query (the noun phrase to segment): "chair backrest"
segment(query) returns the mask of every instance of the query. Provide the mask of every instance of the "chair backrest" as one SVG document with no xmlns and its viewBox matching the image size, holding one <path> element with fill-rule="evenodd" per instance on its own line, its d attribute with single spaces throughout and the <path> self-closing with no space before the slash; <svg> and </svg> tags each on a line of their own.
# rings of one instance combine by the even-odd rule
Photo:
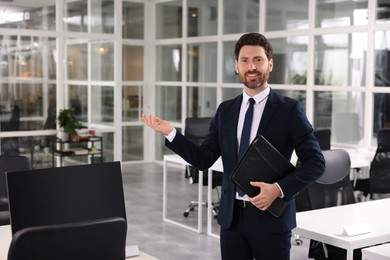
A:
<svg viewBox="0 0 390 260">
<path fill-rule="evenodd" d="M 31 169 L 31 165 L 30 161 L 27 157 L 18 155 L 1 155 L 0 158 L 0 197 L 3 196 L 7 196 L 6 180 L 5 173 L 7 172 L 11 172 Z"/>
<path fill-rule="evenodd" d="M 299 199 L 299 204 L 297 203 L 297 211 L 302 211 L 322 208 L 353 203 L 355 203 L 355 199 L 352 186 L 349 175 L 351 163 L 349 155 L 345 150 L 339 149 L 335 149 L 329 150 L 322 151 L 326 162 L 326 166 L 325 173 L 315 182 L 310 185 L 298 195 Z"/>
<path fill-rule="evenodd" d="M 307 187 L 307 192 L 310 203 L 310 209 L 316 209 L 329 207 L 355 203 L 355 199 L 352 184 L 349 176 L 351 163 L 349 155 L 344 149 L 335 149 L 333 150 L 329 150 L 323 151 L 326 163 L 325 173 L 314 183 Z"/>
<path fill-rule="evenodd" d="M 313 132 L 314 135 L 318 141 L 320 146 L 321 150 L 330 150 L 331 148 L 331 130 L 329 129 L 325 129 L 315 129 Z"/>
<path fill-rule="evenodd" d="M 331 149 L 331 130 L 329 129 L 324 128 L 322 129 L 314 129 L 313 134 L 319 143 L 320 147 L 322 151 Z M 311 208 L 310 203 L 307 192 L 306 190 L 305 190 L 301 192 L 295 197 L 296 207 L 296 211 L 303 211 L 310 210 Z M 298 167 L 300 166 L 300 162 L 298 159 L 296 166 Z"/>
<path fill-rule="evenodd" d="M 371 163 L 370 170 L 370 193 L 371 195 L 375 193 L 383 194 L 390 193 L 390 129 L 383 129 L 378 132 L 377 138 L 377 149 L 373 159 Z"/>
<path fill-rule="evenodd" d="M 185 123 L 185 128 L 184 135 L 192 142 L 198 145 L 200 145 L 209 132 L 209 128 L 212 118 L 213 117 L 200 117 L 196 118 L 186 118 Z"/>
<path fill-rule="evenodd" d="M 84 260 L 85 259 L 100 259 L 121 260 L 125 259 L 126 228 L 127 230 L 126 221 L 122 218 L 109 218 L 91 221 L 31 227 L 22 229 L 15 233 L 11 242 L 8 254 L 8 260 L 37 259 L 43 260 L 60 259 Z"/>
<path fill-rule="evenodd" d="M 122 179 L 121 165 L 119 161 L 102 163 L 77 165 L 72 166 L 41 169 L 35 169 L 26 171 L 10 172 L 6 173 L 11 223 L 11 228 L 13 234 L 22 229 L 29 227 L 71 223 L 116 217 L 120 217 L 126 220 L 126 212 Z"/>
</svg>

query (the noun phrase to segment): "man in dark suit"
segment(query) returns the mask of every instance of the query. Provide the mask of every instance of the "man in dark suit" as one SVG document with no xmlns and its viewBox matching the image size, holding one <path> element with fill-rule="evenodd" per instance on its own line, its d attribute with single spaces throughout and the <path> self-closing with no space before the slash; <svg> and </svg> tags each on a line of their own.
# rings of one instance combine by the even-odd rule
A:
<svg viewBox="0 0 390 260">
<path fill-rule="evenodd" d="M 156 131 L 166 135 L 166 146 L 197 168 L 203 170 L 209 168 L 221 156 L 223 163 L 224 173 L 218 217 L 218 222 L 221 226 L 220 239 L 222 259 L 288 260 L 290 256 L 291 240 L 291 231 L 296 225 L 295 196 L 308 185 L 320 177 L 325 169 L 325 162 L 318 143 L 313 134 L 313 129 L 307 118 L 301 105 L 298 101 L 279 95 L 270 88 L 268 84 L 269 75 L 273 68 L 272 46 L 263 35 L 256 33 L 243 34 L 237 42 L 235 48 L 236 61 L 235 70 L 244 86 L 243 94 L 220 104 L 210 126 L 208 135 L 202 144 L 198 146 L 190 142 L 167 121 L 151 115 L 142 115 L 141 120 Z M 288 159 L 291 159 L 294 149 L 301 163 L 301 166 L 276 183 L 250 182 L 254 186 L 260 187 L 261 192 L 256 196 L 251 198 L 239 191 L 231 181 L 229 176 L 239 160 L 238 155 L 243 131 L 246 111 L 253 106 L 253 114 L 250 127 L 250 142 L 257 134 L 261 134 Z M 282 216 L 276 218 L 266 211 L 271 204 L 278 196 L 289 202 Z"/>
</svg>

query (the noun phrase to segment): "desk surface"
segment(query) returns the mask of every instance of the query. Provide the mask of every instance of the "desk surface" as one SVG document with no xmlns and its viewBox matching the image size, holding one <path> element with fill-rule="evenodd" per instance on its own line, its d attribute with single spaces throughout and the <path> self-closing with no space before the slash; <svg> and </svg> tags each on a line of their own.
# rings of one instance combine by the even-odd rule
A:
<svg viewBox="0 0 390 260">
<path fill-rule="evenodd" d="M 301 212 L 297 213 L 297 227 L 293 232 L 304 237 L 317 240 L 322 242 L 346 249 L 351 253 L 353 249 L 365 247 L 390 241 L 390 227 L 389 223 L 390 215 L 390 199 L 378 200 L 322 209 Z M 367 223 L 371 228 L 373 232 L 354 236 L 347 236 L 342 234 L 345 226 L 362 224 Z"/>
<path fill-rule="evenodd" d="M 376 246 L 366 248 L 362 249 L 362 260 L 375 260 L 379 259 L 384 260 L 390 260 L 390 243 L 386 243 L 388 244 L 384 244 Z"/>
<path fill-rule="evenodd" d="M 10 225 L 4 225 L 0 226 L 0 260 L 5 260 L 7 259 L 8 251 L 9 246 L 12 239 L 12 234 Z"/>
</svg>

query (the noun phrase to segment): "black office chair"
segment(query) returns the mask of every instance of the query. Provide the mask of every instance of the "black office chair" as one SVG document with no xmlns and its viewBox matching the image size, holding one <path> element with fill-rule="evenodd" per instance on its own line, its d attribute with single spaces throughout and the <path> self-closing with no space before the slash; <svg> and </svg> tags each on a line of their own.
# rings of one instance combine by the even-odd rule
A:
<svg viewBox="0 0 390 260">
<path fill-rule="evenodd" d="M 324 129 L 316 129 L 313 131 L 313 135 L 315 136 L 319 143 L 321 150 L 330 150 L 331 148 L 331 130 L 326 128 L 322 128 Z"/>
<path fill-rule="evenodd" d="M 356 202 L 351 181 L 349 176 L 351 164 L 349 153 L 342 149 L 335 149 L 322 151 L 326 161 L 326 169 L 324 174 L 315 182 L 310 185 L 302 192 L 307 199 L 308 210 L 311 210 L 342 205 L 351 204 Z M 316 241 L 311 239 L 309 248 L 308 257 L 316 259 L 344 259 L 346 255 L 346 251 L 342 249 Z"/>
<path fill-rule="evenodd" d="M 31 168 L 30 160 L 27 157 L 18 155 L 1 155 L 0 158 L 0 225 L 9 225 L 10 223 L 9 202 L 7 194 L 6 176 L 5 175 L 6 172 L 23 170 L 27 170 Z"/>
<path fill-rule="evenodd" d="M 123 218 L 116 217 L 114 218 L 100 219 L 91 221 L 60 224 L 24 228 L 15 233 L 11 242 L 8 254 L 8 260 L 20 260 L 31 259 L 50 260 L 54 259 L 65 260 L 105 259 L 116 260 L 121 260 L 125 259 L 125 253 L 126 231 L 127 227 L 126 222 Z"/>
<path fill-rule="evenodd" d="M 184 134 L 189 140 L 195 144 L 200 145 L 208 133 L 210 124 L 212 117 L 200 117 L 198 118 L 187 118 L 185 121 L 185 129 Z M 212 188 L 217 191 L 217 196 L 218 200 L 212 204 L 212 211 L 215 218 L 218 214 L 219 200 L 219 195 L 218 186 L 221 186 L 223 173 L 219 172 L 213 171 L 212 182 Z M 191 184 L 198 183 L 199 181 L 199 170 L 192 166 L 186 166 L 186 177 L 188 177 Z M 184 217 L 188 217 L 189 213 L 199 206 L 197 201 L 191 201 L 186 209 L 183 213 Z M 206 186 L 208 185 L 208 170 L 203 171 L 203 185 Z M 207 202 L 202 202 L 203 206 L 208 207 Z"/>
<path fill-rule="evenodd" d="M 313 135 L 315 136 L 319 143 L 320 147 L 322 151 L 326 150 L 330 150 L 331 146 L 331 130 L 329 129 L 323 128 L 325 129 L 316 129 L 313 131 Z M 309 210 L 311 209 L 311 207 L 308 202 L 307 193 L 305 192 L 300 192 L 295 198 L 296 206 L 296 210 L 297 212 Z M 300 245 L 302 242 L 296 234 L 295 239 L 296 244 Z M 296 166 L 299 167 L 300 162 L 298 161 Z"/>
<path fill-rule="evenodd" d="M 354 186 L 354 190 L 362 192 L 364 197 L 372 199 L 374 194 L 390 194 L 390 129 L 383 129 L 378 132 L 377 139 L 377 148 L 369 170 L 369 178 L 361 179 L 357 179 Z"/>
</svg>

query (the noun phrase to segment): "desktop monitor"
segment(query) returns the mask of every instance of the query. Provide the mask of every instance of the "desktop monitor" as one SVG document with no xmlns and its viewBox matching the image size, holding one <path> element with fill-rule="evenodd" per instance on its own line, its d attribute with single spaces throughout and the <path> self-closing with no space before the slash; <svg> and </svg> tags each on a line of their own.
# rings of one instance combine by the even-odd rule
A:
<svg viewBox="0 0 390 260">
<path fill-rule="evenodd" d="M 109 162 L 103 163 L 54 168 L 38 169 L 6 173 L 12 232 L 14 235 L 18 230 L 28 227 L 93 220 L 104 218 L 117 217 L 123 217 L 126 221 L 126 215 L 120 162 Z"/>
</svg>

